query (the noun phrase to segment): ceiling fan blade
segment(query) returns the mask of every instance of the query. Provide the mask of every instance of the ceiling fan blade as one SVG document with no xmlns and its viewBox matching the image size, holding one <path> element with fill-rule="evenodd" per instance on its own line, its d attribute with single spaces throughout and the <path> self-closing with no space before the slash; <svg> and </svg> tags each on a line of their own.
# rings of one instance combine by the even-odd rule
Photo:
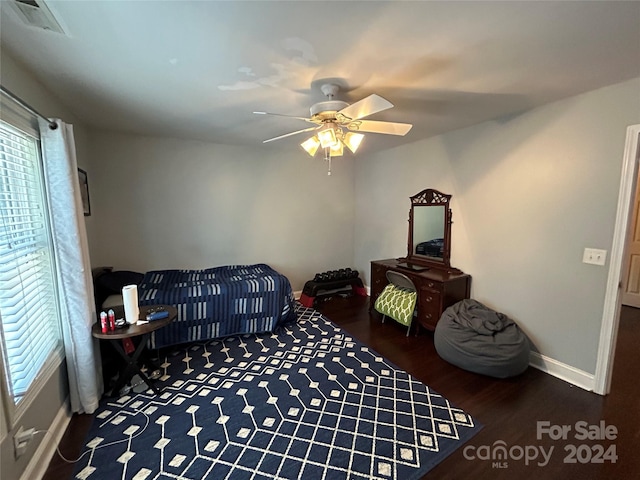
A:
<svg viewBox="0 0 640 480">
<path fill-rule="evenodd" d="M 386 110 L 393 107 L 394 105 L 385 99 L 375 94 L 373 94 L 352 104 L 339 111 L 338 114 L 350 118 L 348 119 L 357 120 L 363 118 L 378 112 Z"/>
<path fill-rule="evenodd" d="M 254 111 L 253 114 L 264 115 L 277 116 L 281 117 L 290 118 L 301 120 L 312 123 L 318 123 L 308 118 L 295 116 L 280 114 L 265 112 L 258 111 Z"/>
<path fill-rule="evenodd" d="M 284 138 L 298 134 L 318 129 L 320 127 L 310 127 L 308 128 L 288 133 L 283 135 L 268 139 L 263 141 L 263 143 L 267 143 L 270 142 Z"/>
<path fill-rule="evenodd" d="M 359 132 L 365 132 L 387 134 L 403 136 L 407 134 L 411 129 L 413 125 L 405 123 L 399 123 L 379 121 L 361 120 L 350 122 L 347 126 L 348 130 Z"/>
</svg>

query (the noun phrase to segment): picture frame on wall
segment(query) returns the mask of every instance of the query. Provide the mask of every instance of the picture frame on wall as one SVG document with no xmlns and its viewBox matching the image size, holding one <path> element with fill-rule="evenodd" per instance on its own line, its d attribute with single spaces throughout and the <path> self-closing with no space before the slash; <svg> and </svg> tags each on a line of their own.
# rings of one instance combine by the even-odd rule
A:
<svg viewBox="0 0 640 480">
<path fill-rule="evenodd" d="M 80 188 L 84 216 L 89 216 L 91 215 L 89 195 L 88 182 L 88 178 L 87 173 L 85 170 L 78 168 L 78 173 Z"/>
</svg>

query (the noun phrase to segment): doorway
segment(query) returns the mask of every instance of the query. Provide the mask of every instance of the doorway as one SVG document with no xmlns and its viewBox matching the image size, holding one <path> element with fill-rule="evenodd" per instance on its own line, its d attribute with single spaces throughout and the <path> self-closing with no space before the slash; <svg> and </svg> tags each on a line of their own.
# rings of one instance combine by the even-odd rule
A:
<svg viewBox="0 0 640 480">
<path fill-rule="evenodd" d="M 640 160 L 640 125 L 628 126 L 627 131 L 615 224 L 603 313 L 594 384 L 594 391 L 599 394 L 604 395 L 610 392 L 611 381 L 622 299 L 622 288 L 623 266 L 626 267 L 625 256 L 630 237 L 631 217 L 637 183 L 638 169 L 638 164 Z"/>
<path fill-rule="evenodd" d="M 636 184 L 635 195 L 633 202 L 633 211 L 629 228 L 629 239 L 624 264 L 624 273 L 622 285 L 622 305 L 638 308 L 640 308 L 640 223 L 639 219 L 640 203 L 640 185 Z"/>
</svg>

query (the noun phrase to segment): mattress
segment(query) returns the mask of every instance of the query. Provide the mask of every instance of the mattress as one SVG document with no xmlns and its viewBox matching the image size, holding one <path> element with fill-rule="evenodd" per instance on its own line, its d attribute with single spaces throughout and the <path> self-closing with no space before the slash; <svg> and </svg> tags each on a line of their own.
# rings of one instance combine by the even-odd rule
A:
<svg viewBox="0 0 640 480">
<path fill-rule="evenodd" d="M 266 264 L 224 266 L 200 270 L 160 270 L 147 272 L 138 287 L 139 305 L 167 304 L 176 307 L 178 313 L 175 321 L 152 334 L 150 342 L 150 348 L 159 348 L 188 342 L 201 341 L 233 335 L 273 331 L 280 326 L 295 320 L 294 297 L 289 279 Z"/>
</svg>

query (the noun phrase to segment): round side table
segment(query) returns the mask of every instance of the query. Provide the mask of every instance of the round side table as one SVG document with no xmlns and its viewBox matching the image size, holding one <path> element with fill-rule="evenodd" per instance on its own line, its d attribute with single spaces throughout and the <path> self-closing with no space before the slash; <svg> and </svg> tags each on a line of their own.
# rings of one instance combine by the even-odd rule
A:
<svg viewBox="0 0 640 480">
<path fill-rule="evenodd" d="M 177 311 L 175 307 L 168 305 L 139 306 L 139 320 L 146 320 L 147 313 L 165 310 L 169 313 L 168 317 L 142 324 L 132 324 L 103 333 L 99 323 L 95 323 L 92 328 L 92 336 L 101 340 L 108 340 L 126 363 L 119 375 L 112 389 L 112 395 L 119 393 L 123 386 L 127 384 L 136 373 L 158 395 L 160 391 L 146 374 L 142 371 L 139 359 L 146 346 L 151 333 L 171 323 L 177 316 Z M 123 341 L 134 337 L 141 337 L 135 350 L 129 354 L 123 346 Z M 124 306 L 113 307 L 117 318 L 124 318 Z"/>
</svg>

